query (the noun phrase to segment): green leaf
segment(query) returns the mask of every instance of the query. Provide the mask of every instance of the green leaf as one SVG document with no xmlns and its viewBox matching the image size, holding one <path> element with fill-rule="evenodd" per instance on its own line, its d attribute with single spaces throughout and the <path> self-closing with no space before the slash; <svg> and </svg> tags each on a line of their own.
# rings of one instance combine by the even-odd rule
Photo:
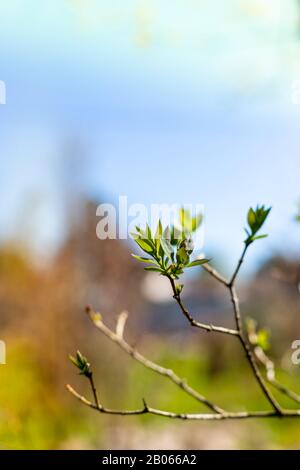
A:
<svg viewBox="0 0 300 470">
<path fill-rule="evenodd" d="M 245 241 L 246 245 L 250 245 L 252 243 L 256 240 L 261 238 L 265 238 L 267 235 L 256 236 L 256 233 L 260 230 L 269 214 L 271 210 L 271 206 L 267 210 L 264 205 L 261 206 L 257 206 L 255 210 L 252 208 L 249 209 L 247 217 L 248 227 L 249 225 L 250 231 L 246 229 L 247 237 Z"/>
<path fill-rule="evenodd" d="M 69 360 L 77 367 L 78 367 L 78 363 L 76 358 L 74 356 L 70 355 L 69 356 Z"/>
<path fill-rule="evenodd" d="M 194 217 L 193 216 L 192 223 L 192 230 L 190 231 L 194 232 L 199 228 L 203 220 L 203 216 L 200 212 L 199 214 Z"/>
<path fill-rule="evenodd" d="M 90 377 L 92 374 L 90 367 L 90 365 L 87 360 L 80 352 L 81 351 L 77 351 L 76 356 L 77 357 L 74 357 L 70 355 L 69 358 L 72 363 L 80 370 L 80 375 L 85 375 L 86 377 Z"/>
<path fill-rule="evenodd" d="M 144 268 L 146 271 L 157 272 L 163 273 L 165 272 L 162 268 L 150 267 L 146 267 Z"/>
<path fill-rule="evenodd" d="M 169 240 L 170 239 L 165 238 L 161 238 L 160 242 L 162 247 L 163 251 L 167 258 L 172 259 L 172 258 L 174 251 L 172 246 Z"/>
<path fill-rule="evenodd" d="M 171 229 L 171 239 L 170 241 L 172 246 L 177 246 L 179 242 L 180 242 L 184 239 L 185 235 L 184 231 L 177 228 L 173 226 Z"/>
<path fill-rule="evenodd" d="M 189 255 L 191 255 L 194 249 L 194 244 L 192 239 L 190 236 L 187 238 L 183 239 L 179 245 L 179 249 L 183 248 L 187 253 Z"/>
<path fill-rule="evenodd" d="M 137 243 L 144 252 L 149 253 L 153 253 L 154 251 L 152 243 L 148 240 L 147 240 L 140 238 L 135 238 L 136 243 Z"/>
<path fill-rule="evenodd" d="M 146 226 L 147 239 L 153 241 L 151 229 L 149 225 L 147 223 Z"/>
<path fill-rule="evenodd" d="M 182 265 L 186 265 L 189 261 L 189 256 L 185 248 L 183 246 L 177 250 L 177 251 L 176 257 L 178 264 Z"/>
<path fill-rule="evenodd" d="M 250 208 L 248 212 L 248 214 L 247 218 L 248 224 L 251 229 L 252 230 L 255 225 L 256 221 L 256 217 L 254 212 L 252 208 Z"/>
<path fill-rule="evenodd" d="M 163 228 L 160 220 L 159 220 L 155 235 L 154 236 L 154 240 L 156 248 L 156 251 L 159 256 L 162 257 L 163 254 L 160 249 L 161 245 L 161 239 L 163 231 Z"/>
<path fill-rule="evenodd" d="M 132 257 L 139 261 L 144 262 L 142 263 L 146 263 L 157 264 L 155 260 L 143 257 L 133 254 L 132 253 Z"/>
<path fill-rule="evenodd" d="M 266 234 L 262 234 L 264 235 L 260 235 L 258 236 L 252 237 L 252 241 L 253 241 L 266 238 L 269 236 Z"/>
<path fill-rule="evenodd" d="M 296 222 L 300 222 L 300 202 L 299 200 L 298 206 L 297 215 L 296 213 L 295 220 Z"/>
<path fill-rule="evenodd" d="M 189 210 L 188 210 L 183 207 L 179 209 L 179 220 L 182 227 L 186 226 L 185 225 L 185 222 L 190 220 L 190 214 Z"/>
<path fill-rule="evenodd" d="M 191 233 L 195 232 L 199 227 L 201 224 L 203 219 L 203 215 L 199 213 L 194 217 L 191 216 L 191 213 L 189 209 L 185 209 L 183 206 L 179 211 L 179 221 L 184 232 Z"/>
<path fill-rule="evenodd" d="M 135 227 L 135 228 L 137 232 L 141 234 L 142 233 L 143 233 L 142 229 L 138 226 Z"/>
<path fill-rule="evenodd" d="M 140 228 L 141 227 L 136 226 L 135 229 L 136 227 L 137 234 L 133 233 L 131 233 L 132 237 L 135 238 L 137 237 L 142 238 L 147 240 L 148 238 L 147 231 Z"/>
<path fill-rule="evenodd" d="M 163 229 L 162 225 L 161 220 L 159 220 L 156 231 L 155 235 L 155 239 L 157 240 L 161 240 L 159 239 L 161 238 L 163 233 Z"/>
<path fill-rule="evenodd" d="M 196 266 L 200 266 L 209 262 L 209 260 L 207 259 L 197 259 L 199 260 L 195 260 L 186 265 L 186 268 L 188 268 Z"/>
</svg>

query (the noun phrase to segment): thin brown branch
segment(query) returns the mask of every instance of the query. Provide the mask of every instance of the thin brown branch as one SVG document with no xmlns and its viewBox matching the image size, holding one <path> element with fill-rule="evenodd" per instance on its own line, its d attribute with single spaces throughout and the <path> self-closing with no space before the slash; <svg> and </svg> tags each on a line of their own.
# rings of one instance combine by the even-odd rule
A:
<svg viewBox="0 0 300 470">
<path fill-rule="evenodd" d="M 268 389 L 260 372 L 252 352 L 249 344 L 243 332 L 240 311 L 239 302 L 234 286 L 229 287 L 229 288 L 234 311 L 237 328 L 239 332 L 239 339 L 242 346 L 245 352 L 250 366 L 257 381 L 265 396 L 269 402 L 278 414 L 282 414 L 282 410 L 279 404 L 272 394 Z"/>
<path fill-rule="evenodd" d="M 102 405 L 98 405 L 94 404 L 81 395 L 76 391 L 74 389 L 71 385 L 67 384 L 66 389 L 76 398 L 85 405 L 89 407 L 102 413 L 110 414 L 127 416 L 134 415 L 138 415 L 145 414 L 148 412 L 146 407 L 140 410 L 134 410 L 130 411 L 124 410 L 112 410 L 104 408 Z"/>
<path fill-rule="evenodd" d="M 165 368 L 146 358 L 125 341 L 123 335 L 121 336 L 113 331 L 104 324 L 100 315 L 96 313 L 89 307 L 87 309 L 87 313 L 93 324 L 108 338 L 116 344 L 134 359 L 145 367 L 159 374 L 168 378 L 186 393 L 209 408 L 217 413 L 222 413 L 225 411 L 220 407 L 213 403 L 190 386 L 188 384 L 185 380 L 176 375 L 173 370 Z"/>
<path fill-rule="evenodd" d="M 98 407 L 83 396 L 82 396 L 69 385 L 66 385 L 66 389 L 78 400 L 86 406 L 103 414 L 126 416 L 133 416 L 149 414 L 155 415 L 171 419 L 211 421 L 230 420 L 236 420 L 254 418 L 278 418 L 279 416 L 275 411 L 257 411 L 249 412 L 245 411 L 241 412 L 228 412 L 220 414 L 215 413 L 213 414 L 178 413 L 170 412 L 150 407 L 144 402 L 143 408 L 136 410 L 113 410 L 100 406 Z M 283 410 L 281 417 L 300 417 L 300 410 Z"/>
<path fill-rule="evenodd" d="M 202 265 L 202 268 L 208 273 L 215 279 L 227 287 L 229 282 L 228 281 L 225 277 L 224 277 L 214 268 L 207 263 L 206 263 Z"/>
<path fill-rule="evenodd" d="M 206 265 L 202 265 L 213 277 L 224 285 L 229 289 L 231 301 L 232 302 L 236 326 L 236 335 L 239 339 L 243 348 L 254 375 L 261 389 L 269 402 L 278 414 L 282 414 L 282 410 L 279 404 L 268 389 L 263 378 L 262 377 L 248 341 L 244 334 L 239 303 L 235 287 L 235 283 L 241 267 L 244 261 L 247 250 L 249 245 L 245 244 L 243 251 L 236 267 L 230 281 L 228 283 L 225 278 L 214 269 Z"/>
<path fill-rule="evenodd" d="M 273 409 L 269 411 L 253 411 L 231 412 L 226 411 L 210 401 L 188 385 L 186 381 L 177 376 L 171 369 L 167 369 L 145 358 L 124 340 L 124 329 L 128 314 L 123 313 L 118 317 L 116 332 L 108 328 L 103 322 L 100 314 L 93 312 L 91 308 L 87 308 L 87 312 L 94 325 L 107 337 L 118 345 L 133 358 L 147 368 L 163 376 L 167 377 L 189 395 L 205 405 L 215 413 L 176 413 L 149 407 L 144 400 L 143 408 L 136 410 L 112 410 L 104 407 L 99 401 L 92 374 L 87 375 L 93 393 L 94 404 L 74 390 L 70 385 L 66 386 L 69 392 L 85 405 L 101 413 L 124 416 L 150 414 L 174 419 L 189 420 L 214 420 L 281 417 L 300 417 L 300 410 L 287 410 L 282 408 L 269 390 L 259 369 L 258 362 L 264 365 L 266 372 L 266 380 L 278 390 L 300 404 L 300 396 L 282 385 L 276 380 L 274 363 L 268 358 L 260 347 L 256 347 L 253 352 L 249 339 L 244 332 L 239 302 L 235 287 L 235 283 L 246 254 L 249 244 L 246 243 L 244 249 L 232 276 L 229 282 L 212 267 L 208 265 L 203 266 L 206 271 L 229 290 L 237 329 L 233 329 L 197 322 L 184 305 L 182 300 L 180 291 L 172 276 L 168 276 L 173 292 L 173 296 L 184 315 L 192 326 L 211 332 L 223 333 L 238 337 L 255 378 L 259 386 Z"/>
<path fill-rule="evenodd" d="M 100 406 L 98 397 L 97 392 L 94 381 L 92 372 L 88 376 L 88 377 L 92 391 L 95 403 L 95 405 L 99 408 Z"/>
<path fill-rule="evenodd" d="M 254 356 L 243 332 L 243 328 L 239 304 L 239 300 L 236 293 L 235 284 L 238 275 L 245 258 L 249 245 L 245 244 L 242 254 L 238 262 L 230 281 L 228 282 L 215 270 L 209 267 L 207 270 L 213 277 L 226 286 L 229 290 L 234 312 L 235 319 L 238 337 L 244 350 L 255 377 L 259 385 L 267 399 L 278 414 L 282 414 L 282 410 L 279 404 L 268 389 L 261 375 Z"/>
<path fill-rule="evenodd" d="M 247 252 L 249 245 L 245 244 L 242 254 L 239 260 L 236 268 L 233 274 L 229 283 L 228 284 L 229 287 L 233 286 L 237 277 L 241 267 L 244 261 L 245 256 Z"/>
<path fill-rule="evenodd" d="M 249 363 L 256 379 L 266 398 L 278 414 L 282 414 L 282 410 L 279 404 L 268 389 L 260 372 L 247 340 L 245 336 L 244 336 L 240 311 L 239 302 L 234 285 L 241 266 L 247 251 L 247 245 L 245 245 L 242 255 L 235 270 L 230 282 L 225 284 L 229 290 L 233 307 L 236 325 L 236 330 L 233 330 L 221 327 L 217 327 L 213 325 L 204 325 L 196 321 L 185 307 L 181 299 L 180 293 L 177 292 L 175 281 L 170 275 L 169 279 L 172 287 L 174 300 L 176 300 L 181 310 L 192 326 L 204 329 L 207 331 L 212 331 L 224 333 L 238 337 L 245 352 Z M 217 279 L 224 284 L 223 280 Z"/>
<path fill-rule="evenodd" d="M 242 322 L 239 303 L 235 287 L 235 282 L 246 253 L 247 251 L 248 245 L 245 244 L 245 247 L 242 253 L 241 257 L 239 261 L 236 269 L 228 286 L 233 307 L 236 325 L 238 332 L 238 337 L 243 348 L 246 354 L 246 357 L 252 370 L 257 382 L 269 403 L 271 404 L 277 414 L 281 415 L 282 411 L 281 407 L 270 391 L 269 391 L 261 374 L 258 366 L 255 359 L 248 341 L 245 335 L 244 335 Z"/>
<path fill-rule="evenodd" d="M 216 326 L 212 324 L 207 324 L 199 322 L 193 318 L 193 317 L 184 305 L 180 295 L 177 291 L 175 282 L 171 276 L 169 278 L 172 288 L 173 293 L 173 297 L 176 301 L 185 317 L 187 318 L 190 324 L 194 327 L 202 329 L 208 332 L 216 332 L 236 336 L 237 336 L 239 331 L 220 326 Z"/>
</svg>

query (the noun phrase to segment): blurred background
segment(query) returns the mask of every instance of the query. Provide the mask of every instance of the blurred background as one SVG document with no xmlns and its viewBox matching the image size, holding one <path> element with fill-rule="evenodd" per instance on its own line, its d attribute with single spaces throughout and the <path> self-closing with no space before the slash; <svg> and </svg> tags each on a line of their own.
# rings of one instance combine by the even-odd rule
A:
<svg viewBox="0 0 300 470">
<path fill-rule="evenodd" d="M 272 334 L 272 355 L 277 361 L 281 380 L 299 392 L 300 367 L 291 364 L 291 343 L 300 338 L 299 317 L 300 226 L 296 219 L 299 190 L 299 129 L 300 105 L 292 94 L 300 80 L 300 1 L 294 0 L 71 0 L 33 1 L 9 0 L 0 3 L 0 79 L 6 83 L 6 104 L 0 106 L 0 215 L 0 337 L 7 344 L 7 365 L 0 366 L 0 447 L 4 449 L 203 449 L 300 448 L 299 421 L 259 421 L 220 423 L 177 423 L 150 417 L 124 419 L 98 415 L 78 404 L 63 388 L 68 381 L 88 396 L 90 389 L 68 361 L 68 354 L 80 349 L 92 362 L 103 403 L 111 407 L 139 407 L 143 396 L 154 406 L 178 411 L 201 411 L 200 407 L 163 379 L 137 365 L 92 328 L 83 312 L 88 302 L 101 311 L 107 323 L 113 326 L 117 316 L 124 308 L 130 312 L 126 335 L 147 356 L 187 377 L 191 384 L 223 406 L 235 410 L 267 407 L 234 340 L 192 331 L 177 310 L 167 286 L 149 274 L 131 256 L 132 246 L 128 241 L 112 240 L 100 241 L 96 236 L 96 206 L 102 202 L 116 204 L 120 195 L 127 195 L 129 203 L 205 204 L 205 252 L 226 275 L 234 268 L 243 245 L 246 214 L 249 206 L 264 203 L 273 207 L 266 229 L 270 237 L 253 245 L 241 274 L 240 293 L 244 315 L 256 318 L 260 326 L 268 325 Z M 230 303 L 223 289 L 198 270 L 186 281 L 185 300 L 199 319 L 232 326 Z M 287 407 L 294 405 L 280 398 Z"/>
</svg>

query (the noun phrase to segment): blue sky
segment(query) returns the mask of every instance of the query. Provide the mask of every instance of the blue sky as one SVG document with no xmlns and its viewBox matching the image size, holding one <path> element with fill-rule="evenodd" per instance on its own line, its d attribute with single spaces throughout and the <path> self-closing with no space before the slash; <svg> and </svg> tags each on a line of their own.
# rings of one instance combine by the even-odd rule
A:
<svg viewBox="0 0 300 470">
<path fill-rule="evenodd" d="M 296 0 L 205 0 L 99 1 L 61 0 L 41 2 L 14 0 L 0 4 L 0 77 L 7 85 L 7 104 L 0 107 L 0 133 L 1 236 L 5 237 L 24 233 L 43 250 L 51 250 L 59 239 L 63 227 L 61 186 L 66 142 L 74 138 L 82 148 L 84 164 L 79 176 L 71 173 L 69 179 L 76 178 L 83 189 L 98 199 L 117 200 L 118 195 L 128 195 L 129 201 L 145 203 L 203 203 L 206 209 L 206 248 L 223 254 L 228 263 L 238 255 L 243 238 L 243 229 L 247 207 L 258 202 L 273 205 L 273 210 L 267 227 L 272 236 L 254 247 L 249 267 L 254 267 L 264 254 L 279 250 L 290 254 L 299 248 L 299 231 L 292 219 L 299 196 L 299 129 L 300 107 L 291 103 L 292 80 L 300 80 L 300 35 L 298 29 L 299 13 Z"/>
</svg>

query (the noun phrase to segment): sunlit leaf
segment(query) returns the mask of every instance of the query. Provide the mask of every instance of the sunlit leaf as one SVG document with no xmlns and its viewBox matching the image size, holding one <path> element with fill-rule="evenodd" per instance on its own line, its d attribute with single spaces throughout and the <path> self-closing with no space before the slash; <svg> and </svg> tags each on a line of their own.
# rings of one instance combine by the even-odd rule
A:
<svg viewBox="0 0 300 470">
<path fill-rule="evenodd" d="M 132 253 L 132 257 L 141 262 L 146 263 L 157 264 L 155 260 L 143 257 L 133 254 Z"/>
<path fill-rule="evenodd" d="M 186 265 L 187 269 L 188 268 L 196 266 L 200 266 L 209 262 L 209 260 L 207 259 L 197 259 L 199 260 L 195 260 Z"/>
</svg>

